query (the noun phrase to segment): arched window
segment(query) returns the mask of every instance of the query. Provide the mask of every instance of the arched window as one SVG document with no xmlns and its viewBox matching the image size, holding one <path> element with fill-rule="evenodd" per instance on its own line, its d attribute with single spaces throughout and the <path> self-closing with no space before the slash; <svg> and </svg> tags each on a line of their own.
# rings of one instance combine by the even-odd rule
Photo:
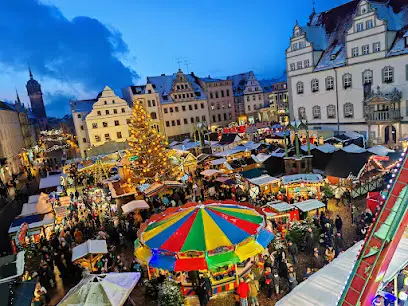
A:
<svg viewBox="0 0 408 306">
<path fill-rule="evenodd" d="M 351 88 L 352 86 L 352 75 L 348 73 L 343 75 L 343 85 L 344 89 Z"/>
<path fill-rule="evenodd" d="M 321 117 L 321 110 L 320 106 L 314 105 L 316 106 L 313 106 L 312 110 L 313 114 L 313 118 L 316 119 L 320 119 Z"/>
<path fill-rule="evenodd" d="M 311 82 L 311 88 L 312 92 L 318 92 L 319 90 L 319 81 L 317 79 L 313 79 Z"/>
<path fill-rule="evenodd" d="M 333 90 L 334 88 L 334 78 L 330 76 L 326 78 L 326 90 Z"/>
<path fill-rule="evenodd" d="M 368 84 L 373 84 L 373 71 L 371 70 L 365 70 L 363 73 L 363 85 Z"/>
<path fill-rule="evenodd" d="M 304 86 L 303 82 L 299 81 L 298 83 L 297 81 L 297 93 L 299 94 L 303 94 L 304 92 Z"/>
<path fill-rule="evenodd" d="M 327 116 L 329 119 L 333 119 L 336 118 L 336 109 L 335 105 L 331 104 L 327 106 Z"/>
<path fill-rule="evenodd" d="M 344 104 L 344 118 L 353 118 L 354 114 L 354 107 L 352 103 L 348 102 Z"/>
<path fill-rule="evenodd" d="M 299 119 L 306 119 L 306 112 L 304 107 L 299 107 L 298 110 L 298 115 Z"/>
<path fill-rule="evenodd" d="M 157 119 L 157 115 L 156 112 L 153 112 L 149 115 L 151 115 L 151 119 L 156 120 Z"/>
<path fill-rule="evenodd" d="M 383 77 L 383 83 L 392 83 L 394 80 L 394 68 L 390 66 L 386 66 L 382 71 Z"/>
</svg>

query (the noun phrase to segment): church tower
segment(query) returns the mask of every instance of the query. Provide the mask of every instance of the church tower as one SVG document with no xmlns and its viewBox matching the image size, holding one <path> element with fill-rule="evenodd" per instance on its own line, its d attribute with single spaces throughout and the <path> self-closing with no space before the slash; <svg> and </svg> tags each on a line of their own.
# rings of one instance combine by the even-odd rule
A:
<svg viewBox="0 0 408 306">
<path fill-rule="evenodd" d="M 37 117 L 38 121 L 39 121 L 41 130 L 45 130 L 47 127 L 47 118 L 44 105 L 43 97 L 41 89 L 41 85 L 34 79 L 33 80 L 33 75 L 30 68 L 29 67 L 29 72 L 30 80 L 27 82 L 26 87 L 29 98 L 33 114 Z"/>
</svg>

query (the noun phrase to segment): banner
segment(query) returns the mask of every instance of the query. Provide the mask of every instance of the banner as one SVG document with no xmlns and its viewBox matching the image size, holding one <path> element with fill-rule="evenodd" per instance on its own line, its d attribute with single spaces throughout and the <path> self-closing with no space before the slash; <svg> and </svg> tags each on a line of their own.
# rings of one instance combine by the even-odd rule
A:
<svg viewBox="0 0 408 306">
<path fill-rule="evenodd" d="M 62 219 L 68 215 L 68 212 L 67 207 L 63 206 L 59 206 L 54 208 L 57 220 L 58 219 Z"/>
</svg>

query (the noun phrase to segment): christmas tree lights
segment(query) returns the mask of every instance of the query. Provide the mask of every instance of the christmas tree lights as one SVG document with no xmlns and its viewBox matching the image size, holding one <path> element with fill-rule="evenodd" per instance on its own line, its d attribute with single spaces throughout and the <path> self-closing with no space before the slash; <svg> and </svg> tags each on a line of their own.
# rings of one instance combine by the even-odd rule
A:
<svg viewBox="0 0 408 306">
<path fill-rule="evenodd" d="M 128 142 L 130 148 L 127 153 L 127 156 L 130 162 L 129 168 L 130 168 L 132 176 L 130 179 L 133 184 L 138 184 L 151 183 L 157 181 L 163 181 L 170 178 L 172 172 L 172 168 L 169 162 L 169 153 L 166 148 L 167 144 L 166 137 L 162 135 L 149 125 L 151 121 L 150 115 L 146 113 L 139 101 L 135 101 L 134 104 L 131 121 L 129 125 L 130 136 Z"/>
</svg>

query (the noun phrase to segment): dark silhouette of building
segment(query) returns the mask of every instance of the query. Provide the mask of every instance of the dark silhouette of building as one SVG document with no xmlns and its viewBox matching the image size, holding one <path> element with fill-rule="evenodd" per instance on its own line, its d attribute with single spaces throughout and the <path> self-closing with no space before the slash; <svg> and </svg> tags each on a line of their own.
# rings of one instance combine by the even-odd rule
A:
<svg viewBox="0 0 408 306">
<path fill-rule="evenodd" d="M 41 90 L 41 86 L 34 78 L 33 80 L 33 75 L 31 71 L 31 69 L 29 69 L 30 80 L 28 81 L 26 85 L 27 93 L 29 97 L 32 110 L 33 114 L 37 117 L 38 120 L 40 125 L 40 129 L 43 130 L 47 129 L 47 118 L 43 99 L 43 95 Z"/>
</svg>

